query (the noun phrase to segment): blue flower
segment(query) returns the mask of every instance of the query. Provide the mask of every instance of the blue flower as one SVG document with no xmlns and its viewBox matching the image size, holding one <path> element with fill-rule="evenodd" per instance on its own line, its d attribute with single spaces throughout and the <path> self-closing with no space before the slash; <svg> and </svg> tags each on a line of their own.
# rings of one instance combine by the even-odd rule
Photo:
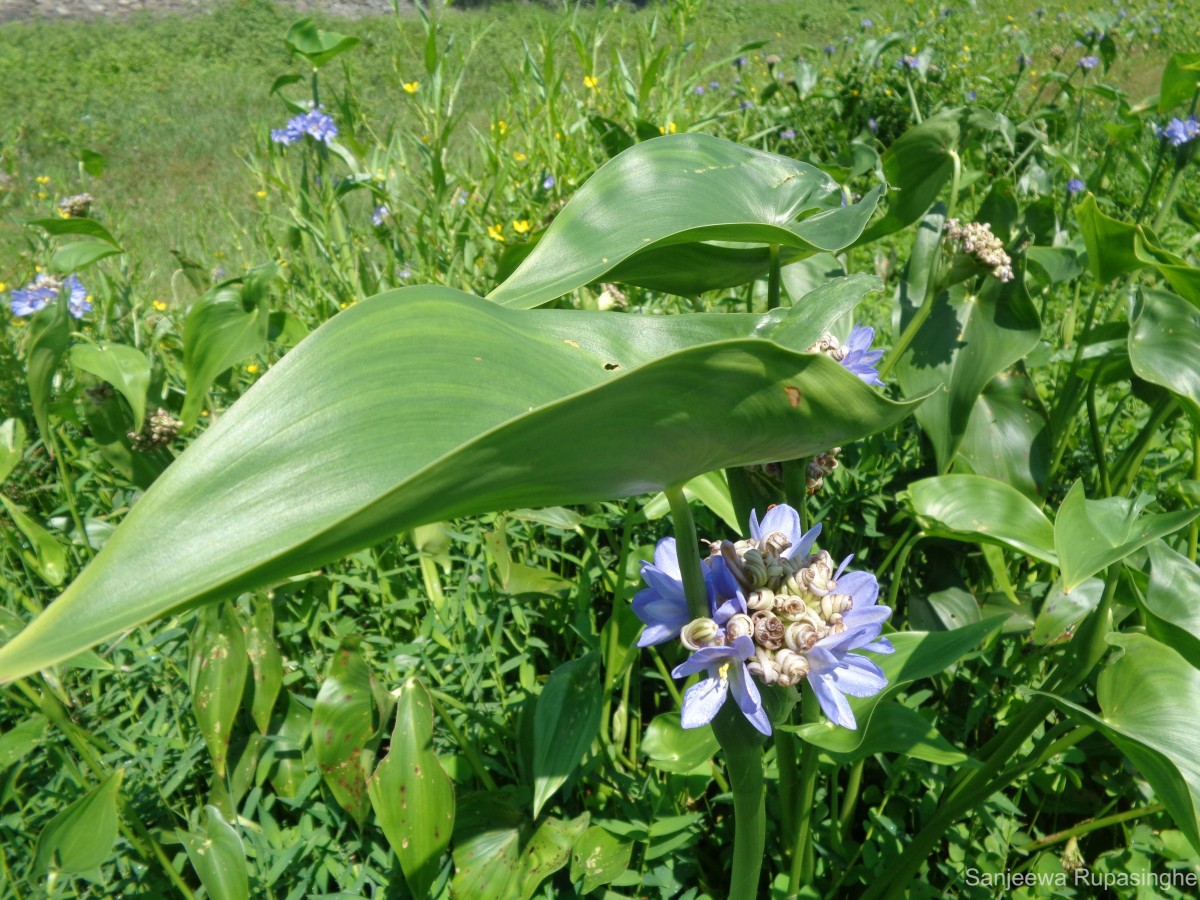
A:
<svg viewBox="0 0 1200 900">
<path fill-rule="evenodd" d="M 977 92 L 974 90 L 969 90 L 966 95 L 966 99 L 970 102 L 975 102 L 977 98 Z"/>
<path fill-rule="evenodd" d="M 715 90 L 719 89 L 720 85 L 720 81 L 715 81 L 710 82 L 709 87 L 710 89 Z"/>
<path fill-rule="evenodd" d="M 382 226 L 389 217 L 390 214 L 387 205 L 381 205 L 373 211 L 371 218 L 372 224 L 377 227 Z"/>
<path fill-rule="evenodd" d="M 772 732 L 770 721 L 762 704 L 761 696 L 743 661 L 755 656 L 755 645 L 750 637 L 743 635 L 734 640 L 731 645 L 703 647 L 694 652 L 690 658 L 673 670 L 672 675 L 679 679 L 701 671 L 708 671 L 708 677 L 689 688 L 685 694 L 680 724 L 685 728 L 694 728 L 709 724 L 719 711 L 731 690 L 735 700 L 742 712 L 755 728 L 766 736 Z"/>
<path fill-rule="evenodd" d="M 883 350 L 870 350 L 874 335 L 874 328 L 856 323 L 844 346 L 845 355 L 841 362 L 842 366 L 868 384 L 879 386 L 885 385 L 878 377 L 878 371 L 875 366 L 883 356 Z"/>
<path fill-rule="evenodd" d="M 753 103 L 747 100 L 744 100 L 739 103 L 739 109 L 743 111 L 753 109 L 754 105 Z"/>
<path fill-rule="evenodd" d="M 796 135 L 796 131 L 792 128 L 788 128 L 783 130 L 780 134 L 780 138 L 784 140 L 790 140 L 795 139 Z"/>
<path fill-rule="evenodd" d="M 693 89 L 693 93 L 698 96 L 702 95 L 706 93 L 706 89 L 704 85 L 696 85 Z"/>
<path fill-rule="evenodd" d="M 69 290 L 68 309 L 73 318 L 80 319 L 93 310 L 93 305 L 86 289 L 76 275 L 72 274 L 65 279 L 63 287 Z"/>
<path fill-rule="evenodd" d="M 870 18 L 863 18 L 860 24 L 863 29 L 869 29 L 873 27 L 874 23 Z"/>
<path fill-rule="evenodd" d="M 872 117 L 868 119 L 868 126 L 869 130 L 873 133 L 878 133 L 879 126 L 877 120 Z"/>
<path fill-rule="evenodd" d="M 919 67 L 919 61 L 917 57 L 912 55 L 906 54 L 901 59 L 898 64 L 901 68 L 916 69 Z"/>
<path fill-rule="evenodd" d="M 754 509 L 752 510 L 749 524 L 752 539 L 760 542 L 772 534 L 782 533 L 791 545 L 779 555 L 787 560 L 807 556 L 822 530 L 822 525 L 818 522 L 808 532 L 803 532 L 798 512 L 787 504 L 780 504 L 771 507 L 760 522 Z"/>
<path fill-rule="evenodd" d="M 741 55 L 734 61 L 734 65 L 739 69 L 740 69 L 746 66 L 748 62 L 747 56 Z"/>
<path fill-rule="evenodd" d="M 332 139 L 338 136 L 339 131 L 332 118 L 317 108 L 294 117 L 287 122 L 284 128 L 271 130 L 270 137 L 273 142 L 289 145 L 297 142 L 307 135 L 319 142 L 328 144 Z"/>
<path fill-rule="evenodd" d="M 833 45 L 826 45 L 823 49 L 827 57 L 831 57 L 834 53 L 835 49 Z"/>
<path fill-rule="evenodd" d="M 1200 123 L 1193 116 L 1185 121 L 1174 117 L 1167 126 L 1157 129 L 1157 136 L 1168 141 L 1174 147 L 1179 147 L 1200 135 Z"/>
<path fill-rule="evenodd" d="M 1079 67 L 1085 70 L 1090 70 L 1096 67 L 1100 61 L 1098 57 L 1090 55 L 1081 58 L 1078 62 Z"/>
<path fill-rule="evenodd" d="M 658 542 L 654 555 L 654 563 L 643 563 L 641 574 L 647 587 L 634 596 L 632 609 L 645 626 L 636 645 L 643 647 L 661 643 L 678 636 L 682 628 L 692 620 L 683 586 L 675 538 L 667 537 Z"/>
<path fill-rule="evenodd" d="M 555 187 L 557 182 L 552 172 L 544 177 L 542 184 L 543 190 L 549 191 Z"/>
<path fill-rule="evenodd" d="M 1086 189 L 1086 183 L 1081 179 L 1077 178 L 1071 178 L 1068 182 L 1066 187 L 1069 194 L 1074 195 Z"/>
</svg>

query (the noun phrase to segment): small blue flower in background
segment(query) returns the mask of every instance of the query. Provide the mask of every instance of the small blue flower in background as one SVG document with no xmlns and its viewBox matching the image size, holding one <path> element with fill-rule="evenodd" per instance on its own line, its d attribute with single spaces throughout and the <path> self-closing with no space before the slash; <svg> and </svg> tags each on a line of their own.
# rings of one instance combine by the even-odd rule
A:
<svg viewBox="0 0 1200 900">
<path fill-rule="evenodd" d="M 1074 195 L 1086 189 L 1086 183 L 1081 179 L 1077 178 L 1073 178 L 1068 181 L 1066 188 L 1069 194 Z"/>
<path fill-rule="evenodd" d="M 869 18 L 862 19 L 860 24 L 863 29 L 871 29 L 874 25 L 873 21 Z"/>
<path fill-rule="evenodd" d="M 327 144 L 340 133 L 332 118 L 318 108 L 296 116 L 289 120 L 283 129 L 271 129 L 270 136 L 273 142 L 288 145 L 299 142 L 306 134 L 319 142 Z"/>
<path fill-rule="evenodd" d="M 1032 65 L 1033 61 L 1031 56 L 1022 53 L 1017 56 L 1017 64 L 1019 69 L 1023 69 Z"/>
<path fill-rule="evenodd" d="M 693 93 L 698 96 L 705 94 L 706 90 L 705 85 L 696 85 L 693 89 Z"/>
<path fill-rule="evenodd" d="M 1159 138 L 1167 141 L 1174 147 L 1179 147 L 1200 136 L 1200 124 L 1195 117 L 1189 117 L 1186 121 L 1174 117 L 1167 126 L 1156 129 L 1156 133 Z"/>
<path fill-rule="evenodd" d="M 13 315 L 22 317 L 34 314 L 54 302 L 63 288 L 68 291 L 68 311 L 74 318 L 79 319 L 93 310 L 93 305 L 87 291 L 76 275 L 72 274 L 61 282 L 46 273 L 40 273 L 22 289 L 12 290 L 10 301 L 10 309 Z"/>
<path fill-rule="evenodd" d="M 1100 61 L 1098 57 L 1090 55 L 1081 58 L 1078 62 L 1079 67 L 1085 70 L 1090 70 L 1096 67 Z"/>
<path fill-rule="evenodd" d="M 966 95 L 967 102 L 975 102 L 977 98 L 977 92 L 974 90 L 969 90 Z"/>
<path fill-rule="evenodd" d="M 901 68 L 916 69 L 919 67 L 919 61 L 917 57 L 906 53 L 901 59 L 898 64 Z"/>
<path fill-rule="evenodd" d="M 869 130 L 873 133 L 878 133 L 879 126 L 877 120 L 873 117 L 868 119 L 868 126 Z"/>
<path fill-rule="evenodd" d="M 555 176 L 551 173 L 545 176 L 542 183 L 543 190 L 549 191 L 555 187 L 557 182 Z"/>
<path fill-rule="evenodd" d="M 739 109 L 744 111 L 748 110 L 753 109 L 754 105 L 753 103 L 747 100 L 744 100 L 739 103 Z"/>
<path fill-rule="evenodd" d="M 390 213 L 386 205 L 381 205 L 372 212 L 371 220 L 372 224 L 377 227 L 382 226 L 389 217 Z"/>
<path fill-rule="evenodd" d="M 826 56 L 830 57 L 834 54 L 835 50 L 834 45 L 826 45 L 823 49 Z"/>
<path fill-rule="evenodd" d="M 710 89 L 715 90 L 719 89 L 720 85 L 719 81 L 715 81 L 710 82 L 709 87 Z"/>
<path fill-rule="evenodd" d="M 398 268 L 396 274 L 400 280 L 406 280 L 412 277 L 414 273 L 412 263 L 406 260 L 402 267 Z"/>
<path fill-rule="evenodd" d="M 791 140 L 795 139 L 797 133 L 793 128 L 788 128 L 783 130 L 780 134 L 780 138 L 784 140 Z"/>
</svg>

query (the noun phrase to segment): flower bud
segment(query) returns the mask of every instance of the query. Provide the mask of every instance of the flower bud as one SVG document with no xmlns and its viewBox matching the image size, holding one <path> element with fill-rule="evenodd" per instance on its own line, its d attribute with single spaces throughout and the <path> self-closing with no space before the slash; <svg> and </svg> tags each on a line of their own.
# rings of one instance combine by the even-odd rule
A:
<svg viewBox="0 0 1200 900">
<path fill-rule="evenodd" d="M 720 643 L 720 637 L 722 633 L 722 629 L 716 622 L 709 618 L 698 618 L 687 624 L 680 632 L 680 640 L 687 649 L 694 651 L 702 647 Z"/>
<path fill-rule="evenodd" d="M 754 637 L 755 643 L 768 649 L 777 649 L 783 645 L 784 623 L 770 611 L 762 610 L 754 613 L 752 617 L 754 625 Z"/>
<path fill-rule="evenodd" d="M 785 648 L 778 651 L 775 656 L 775 663 L 779 673 L 777 683 L 782 686 L 791 686 L 806 678 L 811 668 L 805 656 Z"/>
<path fill-rule="evenodd" d="M 784 634 L 784 643 L 788 649 L 797 653 L 807 651 L 822 637 L 822 633 L 809 620 L 790 624 L 786 628 Z"/>
<path fill-rule="evenodd" d="M 774 654 L 760 646 L 756 651 L 755 657 L 745 663 L 749 672 L 756 676 L 766 685 L 774 684 L 779 679 L 779 670 L 774 658 Z"/>
<path fill-rule="evenodd" d="M 747 597 L 747 606 L 751 611 L 770 610 L 775 606 L 776 595 L 770 590 L 764 588 L 759 590 L 751 592 Z"/>
<path fill-rule="evenodd" d="M 738 637 L 745 636 L 753 636 L 754 630 L 754 623 L 750 616 L 742 613 L 734 614 L 726 623 L 725 628 L 725 636 L 728 644 L 732 644 Z"/>
</svg>

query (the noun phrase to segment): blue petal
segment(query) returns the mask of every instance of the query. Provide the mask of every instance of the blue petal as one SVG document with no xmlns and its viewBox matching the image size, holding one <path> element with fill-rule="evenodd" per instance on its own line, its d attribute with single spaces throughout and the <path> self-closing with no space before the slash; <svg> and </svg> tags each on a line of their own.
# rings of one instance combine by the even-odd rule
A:
<svg viewBox="0 0 1200 900">
<path fill-rule="evenodd" d="M 795 509 L 785 504 L 780 504 L 770 508 L 762 520 L 758 530 L 763 535 L 769 535 L 775 532 L 782 532 L 793 545 L 801 538 L 801 531 L 799 514 Z"/>
<path fill-rule="evenodd" d="M 681 714 L 681 725 L 685 728 L 696 728 L 710 723 L 725 701 L 728 690 L 728 682 L 718 677 L 711 677 L 698 682 L 686 691 Z"/>
<path fill-rule="evenodd" d="M 882 670 L 872 661 L 864 657 L 852 654 L 846 657 L 843 664 L 831 673 L 838 690 L 851 696 L 862 697 L 874 696 L 887 687 L 888 681 Z"/>
<path fill-rule="evenodd" d="M 839 692 L 830 675 L 813 672 L 807 679 L 825 715 L 836 724 L 849 729 L 856 729 L 856 720 L 850 707 L 844 696 Z"/>
<path fill-rule="evenodd" d="M 838 583 L 837 592 L 849 595 L 853 601 L 853 609 L 858 610 L 872 606 L 877 602 L 879 594 L 879 586 L 878 581 L 872 573 L 864 571 L 847 572 L 844 576 L 837 579 Z"/>
<path fill-rule="evenodd" d="M 729 671 L 730 685 L 736 702 L 743 713 L 755 728 L 763 734 L 768 736 L 772 734 L 771 722 L 762 704 L 760 694 L 744 663 L 731 667 Z"/>
<path fill-rule="evenodd" d="M 793 541 L 793 545 L 783 554 L 785 558 L 790 559 L 800 556 L 807 556 L 815 542 L 822 532 L 822 523 L 816 523 L 810 530 L 799 536 L 797 540 Z"/>
</svg>

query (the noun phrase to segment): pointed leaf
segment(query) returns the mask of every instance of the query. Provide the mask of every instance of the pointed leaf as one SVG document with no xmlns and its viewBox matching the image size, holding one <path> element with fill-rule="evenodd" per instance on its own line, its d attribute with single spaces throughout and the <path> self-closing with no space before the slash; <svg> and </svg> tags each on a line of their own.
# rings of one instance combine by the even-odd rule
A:
<svg viewBox="0 0 1200 900">
<path fill-rule="evenodd" d="M 130 346 L 108 342 L 95 344 L 77 343 L 70 348 L 69 361 L 74 367 L 93 375 L 108 383 L 126 399 L 134 415 L 134 431 L 140 431 L 144 420 L 147 393 L 151 375 L 150 364 L 144 353 Z"/>
<path fill-rule="evenodd" d="M 245 634 L 246 650 L 252 669 L 250 713 L 261 733 L 266 734 L 271 720 L 275 703 L 281 689 L 283 676 L 283 659 L 275 640 L 273 610 L 270 600 L 264 597 L 258 597 L 254 600 L 252 617 Z"/>
<path fill-rule="evenodd" d="M 270 757 L 270 780 L 275 791 L 280 797 L 289 798 L 296 797 L 308 773 L 304 755 L 304 747 L 309 741 L 311 734 L 311 713 L 289 692 L 285 692 L 286 704 L 282 711 L 277 711 L 274 720 L 274 734 L 268 750 Z"/>
<path fill-rule="evenodd" d="M 1055 546 L 1060 561 L 1064 590 L 1070 591 L 1104 568 L 1119 561 L 1149 543 L 1186 526 L 1200 514 L 1200 508 L 1153 515 L 1142 515 L 1143 509 L 1153 498 L 1146 494 L 1134 500 L 1118 497 L 1093 500 L 1086 499 L 1081 481 L 1075 483 L 1061 505 L 1054 527 Z"/>
<path fill-rule="evenodd" d="M 30 517 L 6 496 L 0 494 L 0 501 L 17 527 L 30 543 L 33 553 L 21 553 L 26 563 L 50 585 L 55 586 L 61 585 L 66 578 L 69 568 L 66 551 L 52 535 Z"/>
<path fill-rule="evenodd" d="M 1089 578 L 1070 591 L 1064 591 L 1062 582 L 1056 582 L 1047 594 L 1036 620 L 1030 639 L 1034 644 L 1045 645 L 1070 638 L 1079 622 L 1098 605 L 1103 593 L 1104 583 L 1101 579 Z"/>
<path fill-rule="evenodd" d="M 1033 501 L 1040 503 L 1045 493 L 1052 447 L 1049 417 L 1038 396 L 1031 378 L 1023 371 L 1011 371 L 999 375 L 991 381 L 977 399 L 960 446 L 955 464 L 956 470 L 965 464 L 967 472 L 991 478 L 1009 484 Z"/>
<path fill-rule="evenodd" d="M 2 483 L 21 461 L 24 450 L 26 437 L 24 425 L 19 419 L 9 418 L 0 424 L 0 483 Z"/>
<path fill-rule="evenodd" d="M 1166 291 L 1143 289 L 1140 295 L 1139 310 L 1129 332 L 1129 357 L 1134 371 L 1140 378 L 1169 389 L 1188 410 L 1195 422 L 1200 423 L 1200 353 L 1200 307 Z"/>
<path fill-rule="evenodd" d="M 1142 267 L 1134 252 L 1135 226 L 1112 218 L 1099 211 L 1093 194 L 1089 194 L 1075 206 L 1075 212 L 1088 253 L 1087 263 L 1092 275 L 1100 282 L 1106 284 L 1121 275 Z"/>
<path fill-rule="evenodd" d="M 26 631 L 0 650 L 0 682 L 35 671 L 144 621 L 191 604 L 226 597 L 305 571 L 419 524 L 503 508 L 571 504 L 658 491 L 715 469 L 797 458 L 849 443 L 903 419 L 914 405 L 892 403 L 827 357 L 784 349 L 772 341 L 762 316 L 726 314 L 650 317 L 564 310 L 512 311 L 443 287 L 408 288 L 355 305 L 328 322 L 284 357 L 172 464 L 130 511 L 89 567 Z"/>
<path fill-rule="evenodd" d="M 533 769 L 535 778 L 533 806 L 533 816 L 537 817 L 545 803 L 562 785 L 578 765 L 599 731 L 602 702 L 600 663 L 599 654 L 592 652 L 579 659 L 561 665 L 552 673 L 538 698 L 535 717 Z"/>
<path fill-rule="evenodd" d="M 721 241 L 767 245 L 775 243 L 807 255 L 820 250 L 840 250 L 856 240 L 877 202 L 878 192 L 849 208 L 836 207 L 836 184 L 820 170 L 797 161 L 700 134 L 666 135 L 631 147 L 606 163 L 572 198 L 518 269 L 488 296 L 499 305 L 534 308 L 601 278 L 620 280 L 614 270 L 624 263 L 634 284 L 652 283 L 657 289 L 693 294 L 697 289 L 696 272 L 706 269 L 718 277 L 734 258 L 747 254 L 757 262 L 739 276 L 766 273 L 770 261 L 763 250 L 714 247 L 702 242 Z M 651 262 L 638 263 L 637 254 L 653 254 Z"/>
<path fill-rule="evenodd" d="M 1055 565 L 1059 563 L 1054 548 L 1054 528 L 1039 508 L 1014 488 L 1002 482 L 976 475 L 951 475 L 919 480 L 908 487 L 906 497 L 928 534 L 973 542 L 998 544 Z"/>
<path fill-rule="evenodd" d="M 43 441 L 53 449 L 53 439 L 49 423 L 49 407 L 54 375 L 70 343 L 71 327 L 66 293 L 62 291 L 56 301 L 50 304 L 35 315 L 29 327 L 29 335 L 25 360 L 28 390 L 36 422 Z"/>
<path fill-rule="evenodd" d="M 190 652 L 189 677 L 194 713 L 213 760 L 214 770 L 219 777 L 224 777 L 226 756 L 234 721 L 241 703 L 248 665 L 243 631 L 231 603 L 200 609 L 193 631 Z"/>
<path fill-rule="evenodd" d="M 0 775 L 4 775 L 11 766 L 37 748 L 47 731 L 48 721 L 44 715 L 34 713 L 19 723 L 9 728 L 0 737 Z"/>
<path fill-rule="evenodd" d="M 977 296 L 957 286 L 935 298 L 933 311 L 917 333 L 910 348 L 897 365 L 897 377 L 909 397 L 943 386 L 915 414 L 934 447 L 939 471 L 947 470 L 966 432 L 977 398 L 994 377 L 1021 359 L 1037 345 L 1041 331 L 1040 318 L 1025 289 L 1022 264 L 1019 259 L 1014 264 L 1015 278 L 1006 284 L 989 277 Z"/>
<path fill-rule="evenodd" d="M 585 812 L 575 819 L 563 820 L 551 817 L 544 820 L 522 851 L 520 864 L 519 900 L 531 900 L 538 888 L 545 879 L 566 865 L 570 857 L 572 847 L 587 828 L 590 815 Z"/>
<path fill-rule="evenodd" d="M 360 38 L 317 29 L 311 17 L 305 17 L 296 21 L 289 29 L 285 37 L 286 44 L 293 53 L 303 56 L 314 69 L 318 69 L 337 56 L 361 44 Z"/>
<path fill-rule="evenodd" d="M 512 900 L 518 889 L 520 872 L 521 828 L 525 821 L 517 809 L 517 800 L 508 792 L 469 795 L 459 802 L 453 840 L 454 848 L 453 855 L 456 872 L 452 885 L 451 896 L 477 900 Z"/>
<path fill-rule="evenodd" d="M 177 833 L 199 878 L 207 893 L 214 900 L 244 900 L 249 897 L 248 867 L 242 841 L 236 830 L 228 823 L 216 806 L 206 806 L 206 828 L 203 836 L 182 830 Z"/>
<path fill-rule="evenodd" d="M 84 239 L 63 244 L 53 253 L 49 261 L 49 268 L 61 274 L 67 274 L 79 271 L 105 258 L 123 253 L 123 249 L 103 241 Z"/>
<path fill-rule="evenodd" d="M 378 731 L 378 714 L 375 681 L 368 665 L 358 650 L 360 639 L 345 638 L 331 659 L 312 712 L 312 736 L 315 755 L 322 774 L 338 802 L 361 826 L 369 811 L 366 779 L 372 755 L 369 745 Z"/>
<path fill-rule="evenodd" d="M 839 764 L 845 765 L 878 753 L 897 754 L 942 765 L 961 766 L 970 760 L 969 756 L 949 743 L 931 723 L 917 712 L 894 701 L 885 701 L 877 705 L 872 714 L 869 727 L 861 734 L 855 730 L 839 728 L 820 734 L 819 746 Z M 861 721 L 859 731 L 864 730 Z"/>
<path fill-rule="evenodd" d="M 1131 760 L 1152 787 L 1194 849 L 1200 851 L 1200 734 L 1195 725 L 1200 716 L 1200 672 L 1170 647 L 1142 634 L 1112 633 L 1105 639 L 1124 652 L 1100 672 L 1096 696 L 1102 713 L 1101 717 L 1058 696 L 1053 700 L 1073 718 L 1105 735 Z"/>
<path fill-rule="evenodd" d="M 29 219 L 25 224 L 30 227 L 40 228 L 48 234 L 55 236 L 68 235 L 83 236 L 97 239 L 119 249 L 119 243 L 103 225 L 93 219 L 85 217 L 72 217 L 68 218 L 54 217 Z"/>
<path fill-rule="evenodd" d="M 647 755 L 651 765 L 664 771 L 679 774 L 688 774 L 709 763 L 720 747 L 711 729 L 683 729 L 678 712 L 668 712 L 656 716 L 647 727 L 644 737 L 639 747 L 642 753 Z"/>
<path fill-rule="evenodd" d="M 1158 113 L 1164 114 L 1191 101 L 1200 85 L 1200 52 L 1177 52 L 1172 54 L 1164 68 L 1161 80 L 1158 107 Z"/>
<path fill-rule="evenodd" d="M 58 813 L 45 827 L 38 838 L 34 853 L 33 872 L 38 875 L 54 871 L 72 874 L 87 872 L 100 866 L 108 857 L 117 838 L 119 789 L 124 770 L 115 770 L 99 785 Z"/>
<path fill-rule="evenodd" d="M 591 826 L 575 842 L 571 852 L 571 870 L 570 875 L 572 882 L 582 882 L 582 894 L 589 894 L 598 887 L 612 883 L 624 873 L 628 867 L 632 850 L 632 842 L 624 841 L 598 826 Z"/>
<path fill-rule="evenodd" d="M 418 680 L 410 679 L 400 689 L 397 697 L 396 720 L 389 751 L 368 782 L 368 794 L 378 822 L 398 859 L 410 890 L 416 898 L 426 898 L 440 870 L 442 856 L 449 846 L 455 819 L 455 794 L 453 782 L 443 769 L 433 749 L 434 721 L 433 705 L 428 692 Z"/>
<path fill-rule="evenodd" d="M 1147 545 L 1151 567 L 1148 587 L 1144 600 L 1147 633 L 1178 651 L 1200 670 L 1200 602 L 1200 568 L 1185 556 L 1170 549 L 1164 541 L 1158 540 Z"/>
</svg>

